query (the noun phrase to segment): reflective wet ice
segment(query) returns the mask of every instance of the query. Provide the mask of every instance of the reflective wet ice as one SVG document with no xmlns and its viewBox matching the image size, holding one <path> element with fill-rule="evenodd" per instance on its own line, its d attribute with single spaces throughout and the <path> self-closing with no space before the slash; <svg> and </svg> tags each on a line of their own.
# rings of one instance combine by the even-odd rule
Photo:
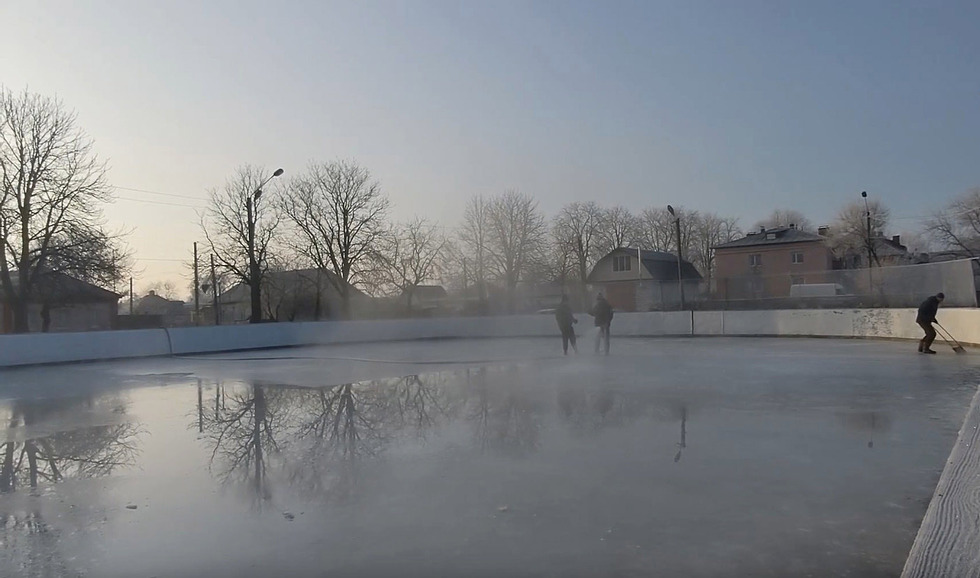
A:
<svg viewBox="0 0 980 578">
<path fill-rule="evenodd" d="M 161 360 L 7 372 L 0 474 L 1 568 L 3 575 L 173 576 L 308 575 L 783 575 L 792 574 L 893 575 L 900 570 L 968 403 L 978 372 L 967 360 L 934 363 L 909 355 L 899 344 L 808 340 L 626 340 L 616 343 L 612 356 L 555 357 L 553 341 L 531 340 L 515 343 L 371 345 L 371 358 L 399 363 L 329 361 L 322 358 L 350 356 L 355 349 L 331 348 L 282 352 L 280 360 L 244 354 L 235 360 Z M 478 353 L 489 359 L 486 363 L 452 364 Z M 75 383 L 36 385 L 59 374 Z M 361 381 L 336 381 L 358 373 L 372 376 Z M 409 360 L 447 362 L 412 365 Z"/>
</svg>

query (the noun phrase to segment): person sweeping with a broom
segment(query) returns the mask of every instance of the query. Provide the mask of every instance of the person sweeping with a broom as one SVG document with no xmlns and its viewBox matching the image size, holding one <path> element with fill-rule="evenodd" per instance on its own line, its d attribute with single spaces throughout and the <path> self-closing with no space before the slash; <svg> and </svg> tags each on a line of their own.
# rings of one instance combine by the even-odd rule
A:
<svg viewBox="0 0 980 578">
<path fill-rule="evenodd" d="M 919 341 L 918 352 L 928 354 L 937 354 L 930 348 L 937 335 L 936 331 L 932 324 L 937 323 L 936 316 L 939 306 L 945 298 L 944 294 L 940 292 L 922 302 L 918 309 L 916 321 L 924 331 L 926 335 Z"/>
</svg>

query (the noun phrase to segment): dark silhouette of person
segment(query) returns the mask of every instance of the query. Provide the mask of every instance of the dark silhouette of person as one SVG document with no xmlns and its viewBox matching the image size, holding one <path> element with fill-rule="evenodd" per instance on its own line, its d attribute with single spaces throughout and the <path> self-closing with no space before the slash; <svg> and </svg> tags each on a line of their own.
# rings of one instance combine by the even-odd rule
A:
<svg viewBox="0 0 980 578">
<path fill-rule="evenodd" d="M 574 317 L 567 295 L 562 295 L 561 301 L 559 305 L 555 310 L 555 317 L 562 336 L 562 346 L 564 355 L 567 355 L 569 343 L 577 355 L 578 352 L 576 342 L 576 338 L 573 326 L 579 321 Z"/>
<path fill-rule="evenodd" d="M 941 292 L 931 296 L 921 303 L 918 309 L 916 321 L 924 331 L 926 335 L 919 341 L 918 352 L 928 354 L 935 354 L 936 352 L 930 348 L 937 335 L 936 331 L 932 324 L 936 322 L 936 315 L 940 304 L 944 299 L 944 294 Z"/>
<path fill-rule="evenodd" d="M 599 333 L 596 339 L 595 346 L 595 352 L 599 353 L 600 347 L 600 343 L 604 341 L 604 350 L 606 355 L 609 355 L 610 343 L 610 327 L 613 316 L 613 311 L 611 306 L 602 293 L 598 293 L 595 303 L 590 313 L 594 318 L 595 322 L 595 326 L 599 328 Z"/>
</svg>

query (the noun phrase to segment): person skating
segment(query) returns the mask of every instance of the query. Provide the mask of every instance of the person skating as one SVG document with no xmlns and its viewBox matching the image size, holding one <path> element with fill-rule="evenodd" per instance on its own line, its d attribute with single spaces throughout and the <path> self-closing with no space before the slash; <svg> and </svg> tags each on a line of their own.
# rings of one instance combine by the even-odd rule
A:
<svg viewBox="0 0 980 578">
<path fill-rule="evenodd" d="M 613 316 L 613 311 L 611 306 L 601 292 L 596 296 L 596 301 L 590 313 L 595 319 L 595 325 L 599 330 L 595 344 L 595 352 L 599 354 L 600 344 L 604 339 L 604 350 L 606 355 L 609 355 L 610 343 L 610 327 Z"/>
<path fill-rule="evenodd" d="M 576 338 L 573 326 L 579 321 L 574 317 L 567 295 L 562 295 L 561 301 L 555 312 L 555 317 L 562 336 L 562 346 L 564 355 L 567 355 L 569 343 L 576 354 L 578 353 L 576 342 Z"/>
<path fill-rule="evenodd" d="M 918 350 L 920 353 L 933 354 L 937 353 L 930 347 L 937 336 L 936 330 L 931 324 L 936 322 L 936 315 L 940 304 L 944 299 L 944 294 L 940 292 L 922 302 L 918 309 L 916 321 L 924 331 L 925 335 L 919 342 Z"/>
</svg>

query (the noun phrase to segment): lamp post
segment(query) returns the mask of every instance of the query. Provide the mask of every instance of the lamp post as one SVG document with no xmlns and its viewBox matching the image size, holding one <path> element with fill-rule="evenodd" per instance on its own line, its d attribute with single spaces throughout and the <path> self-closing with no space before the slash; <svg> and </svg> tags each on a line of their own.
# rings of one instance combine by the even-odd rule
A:
<svg viewBox="0 0 980 578">
<path fill-rule="evenodd" d="M 678 284 L 680 303 L 680 310 L 685 310 L 682 270 L 681 240 L 680 217 L 671 205 L 667 206 L 668 211 L 675 219 L 677 246 L 677 262 Z"/>
<path fill-rule="evenodd" d="M 249 263 L 249 277 L 251 310 L 250 323 L 258 323 L 262 322 L 261 305 L 260 270 L 260 264 L 255 251 L 255 232 L 256 224 L 255 220 L 257 216 L 254 207 L 262 195 L 262 189 L 271 179 L 281 176 L 284 171 L 280 167 L 269 177 L 262 181 L 252 194 L 246 198 L 247 234 L 247 248 Z"/>
<path fill-rule="evenodd" d="M 873 255 L 873 245 L 871 229 L 871 215 L 869 205 L 867 200 L 868 196 L 866 191 L 862 191 L 861 195 L 864 200 L 866 208 L 866 239 L 868 258 L 869 295 L 873 295 L 872 263 Z"/>
</svg>

